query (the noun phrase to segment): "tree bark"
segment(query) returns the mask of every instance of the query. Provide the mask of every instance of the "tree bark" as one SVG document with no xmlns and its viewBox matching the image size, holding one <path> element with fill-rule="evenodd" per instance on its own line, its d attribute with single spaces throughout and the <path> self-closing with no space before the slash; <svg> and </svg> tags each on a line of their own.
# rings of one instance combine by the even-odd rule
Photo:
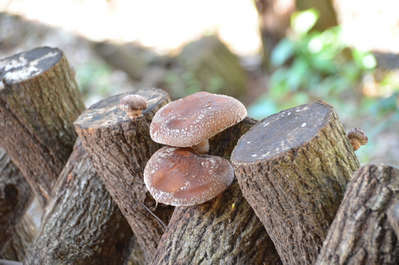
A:
<svg viewBox="0 0 399 265">
<path fill-rule="evenodd" d="M 346 184 L 355 170 L 359 167 L 359 163 L 347 138 L 345 132 L 332 107 L 321 102 L 299 106 L 268 117 L 255 126 L 240 139 L 232 154 L 232 162 L 243 194 L 261 220 L 274 243 L 279 254 L 284 264 L 313 264 L 321 247 L 329 226 L 332 221 L 342 199 Z"/>
<path fill-rule="evenodd" d="M 347 188 L 343 201 L 331 226 L 324 244 L 316 263 L 317 265 L 328 264 L 375 265 L 388 265 L 399 264 L 399 235 L 397 230 L 399 221 L 399 169 L 384 165 L 366 165 L 359 169 L 353 177 Z"/>
<path fill-rule="evenodd" d="M 79 265 L 102 265 L 123 264 L 127 259 L 130 249 L 129 245 L 132 233 L 128 224 L 111 198 L 95 171 L 90 160 L 79 139 L 78 139 L 70 158 L 59 178 L 54 189 L 53 198 L 49 202 L 43 220 L 40 233 L 35 240 L 23 264 L 34 265 L 72 264 Z"/>
<path fill-rule="evenodd" d="M 137 94 L 146 98 L 148 107 L 138 117 L 131 119 L 120 107 L 120 99 L 124 96 L 133 93 L 127 93 L 106 99 L 92 106 L 78 118 L 75 124 L 75 128 L 91 158 L 94 167 L 104 182 L 106 187 L 128 221 L 144 253 L 145 259 L 150 262 L 163 230 L 162 226 L 150 212 L 144 208 L 147 207 L 154 210 L 155 202 L 148 194 L 143 179 L 143 171 L 147 161 L 156 150 L 160 148 L 160 145 L 152 141 L 149 134 L 149 126 L 154 113 L 169 101 L 168 95 L 163 90 L 152 89 L 138 91 Z M 171 214 L 171 207 L 159 207 L 155 212 L 166 224 Z"/>
<path fill-rule="evenodd" d="M 23 261 L 30 246 L 33 241 L 37 231 L 33 222 L 30 216 L 24 215 L 22 219 L 18 223 L 17 225 L 13 227 L 13 231 L 9 239 L 0 253 L 0 259 Z"/>
<path fill-rule="evenodd" d="M 153 264 L 281 264 L 279 257 L 271 241 L 261 223 L 241 193 L 238 183 L 234 181 L 231 187 L 222 194 L 207 203 L 191 207 L 176 207 L 166 231 L 161 238 Z M 210 154 L 222 156 L 229 158 L 231 151 L 240 136 L 246 132 L 256 121 L 247 118 L 237 125 L 225 131 L 211 139 L 211 145 Z"/>
<path fill-rule="evenodd" d="M 74 73 L 62 52 L 58 49 L 43 47 L 14 55 L 0 61 L 0 135 L 0 145 L 4 147 L 9 155 L 25 177 L 37 195 L 42 206 L 46 204 L 51 192 L 52 187 L 68 158 L 72 150 L 76 135 L 73 129 L 72 123 L 84 108 L 74 77 Z"/>
<path fill-rule="evenodd" d="M 33 195 L 28 184 L 20 172 L 10 160 L 10 159 L 2 148 L 0 148 L 0 253 L 1 253 L 6 244 L 11 238 L 15 230 L 15 226 L 19 223 L 33 199 Z"/>
</svg>

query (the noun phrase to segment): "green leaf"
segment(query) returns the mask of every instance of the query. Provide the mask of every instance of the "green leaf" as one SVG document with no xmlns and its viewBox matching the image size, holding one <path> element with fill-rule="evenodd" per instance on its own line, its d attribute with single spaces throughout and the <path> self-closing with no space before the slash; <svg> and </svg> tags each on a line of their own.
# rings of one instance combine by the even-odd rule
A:
<svg viewBox="0 0 399 265">
<path fill-rule="evenodd" d="M 249 106 L 248 111 L 249 116 L 259 120 L 264 118 L 278 111 L 277 107 L 274 101 L 270 99 L 265 95 L 261 97 L 261 99 L 254 103 L 253 105 Z"/>
<path fill-rule="evenodd" d="M 285 38 L 279 42 L 277 46 L 273 49 L 271 56 L 271 62 L 273 66 L 280 66 L 284 64 L 294 53 L 294 47 L 295 49 L 294 43 L 290 40 L 286 38 Z"/>
</svg>

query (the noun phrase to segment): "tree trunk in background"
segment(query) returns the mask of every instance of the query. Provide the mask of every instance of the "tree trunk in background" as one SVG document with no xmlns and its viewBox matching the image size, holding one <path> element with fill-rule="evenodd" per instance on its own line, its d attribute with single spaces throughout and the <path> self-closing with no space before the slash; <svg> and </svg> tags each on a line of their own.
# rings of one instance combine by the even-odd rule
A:
<svg viewBox="0 0 399 265">
<path fill-rule="evenodd" d="M 316 9 L 319 13 L 319 19 L 316 24 L 314 28 L 314 29 L 319 31 L 323 31 L 331 27 L 337 26 L 338 25 L 338 21 L 336 12 L 334 8 L 334 5 L 333 0 L 296 0 L 296 9 L 299 10 L 306 10 L 312 8 Z"/>
<path fill-rule="evenodd" d="M 366 165 L 357 171 L 347 188 L 344 199 L 335 218 L 333 223 L 330 228 L 322 249 L 316 263 L 318 265 L 338 265 L 342 264 L 361 265 L 390 265 L 399 264 L 399 169 L 383 165 Z"/>
<path fill-rule="evenodd" d="M 295 11 L 295 0 L 255 0 L 255 4 L 258 14 L 260 35 L 261 37 L 262 45 L 263 63 L 266 69 L 270 70 L 270 59 L 271 53 L 274 48 L 280 40 L 286 36 L 287 31 L 290 26 L 290 18 L 291 14 Z"/>
<path fill-rule="evenodd" d="M 264 66 L 270 71 L 270 60 L 271 52 L 280 40 L 285 37 L 290 26 L 290 17 L 295 10 L 306 10 L 312 8 L 316 9 L 319 13 L 319 19 L 314 28 L 319 31 L 322 31 L 328 28 L 338 25 L 337 17 L 332 0 L 254 0 L 256 8 L 258 13 L 260 34 L 262 43 L 262 49 Z"/>
<path fill-rule="evenodd" d="M 3 249 L 0 253 L 0 259 L 23 261 L 29 248 L 35 237 L 37 233 L 34 223 L 29 215 L 24 215 L 17 225 L 13 229 L 12 234 L 8 241 L 5 245 Z"/>
<path fill-rule="evenodd" d="M 314 263 L 344 194 L 346 184 L 354 171 L 358 169 L 359 163 L 350 144 L 342 126 L 331 106 L 317 102 L 285 110 L 277 114 L 271 115 L 255 126 L 240 139 L 232 154 L 232 160 L 237 178 L 244 196 L 255 211 L 274 243 L 282 261 L 286 265 L 306 265 Z"/>
<path fill-rule="evenodd" d="M 138 90 L 136 94 L 144 97 L 147 101 L 147 109 L 135 118 L 130 118 L 121 107 L 120 102 L 121 98 L 132 93 L 127 93 L 111 97 L 96 103 L 81 115 L 74 124 L 77 132 L 82 140 L 84 146 L 87 151 L 98 174 L 102 179 L 106 187 L 129 223 L 143 251 L 146 261 L 150 262 L 154 254 L 164 228 L 145 207 L 149 208 L 167 224 L 174 208 L 161 205 L 155 210 L 155 202 L 149 194 L 144 184 L 143 173 L 145 165 L 154 152 L 159 149 L 161 145 L 152 141 L 149 132 L 149 127 L 153 116 L 158 109 L 169 102 L 169 96 L 163 91 L 158 89 Z"/>
<path fill-rule="evenodd" d="M 21 173 L 10 160 L 4 150 L 0 148 L 0 256 L 2 256 L 3 250 L 8 241 L 10 241 L 18 223 L 20 222 L 31 202 L 33 198 L 33 195 L 29 185 L 26 181 Z"/>
<path fill-rule="evenodd" d="M 72 150 L 76 137 L 72 123 L 84 109 L 84 105 L 75 81 L 74 74 L 62 52 L 58 49 L 44 47 L 38 48 L 9 57 L 0 61 L 0 124 L 0 145 L 6 150 L 8 154 L 27 180 L 38 197 L 40 204 L 44 206 L 50 197 L 52 187 L 68 158 Z"/>
<path fill-rule="evenodd" d="M 272 242 L 266 232 L 262 224 L 242 195 L 238 184 L 235 180 L 232 185 L 225 192 L 209 202 L 200 205 L 187 207 L 176 207 L 166 231 L 161 238 L 153 264 L 159 265 L 174 264 L 230 264 L 273 265 L 282 264 Z M 210 142 L 211 147 L 210 154 L 229 158 L 231 151 L 240 136 L 246 132 L 256 121 L 247 119 L 212 138 Z"/>
<path fill-rule="evenodd" d="M 23 264 L 30 265 L 59 265 L 63 264 L 86 265 L 121 265 L 127 260 L 130 250 L 130 242 L 132 235 L 130 228 L 117 206 L 113 201 L 96 173 L 86 152 L 78 139 L 73 151 L 57 182 L 43 218 L 40 232 L 29 251 Z"/>
</svg>

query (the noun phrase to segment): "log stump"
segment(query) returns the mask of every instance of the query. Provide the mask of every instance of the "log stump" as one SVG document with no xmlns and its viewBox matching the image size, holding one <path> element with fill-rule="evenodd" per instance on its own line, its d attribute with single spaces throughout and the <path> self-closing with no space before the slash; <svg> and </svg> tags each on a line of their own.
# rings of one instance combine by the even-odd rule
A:
<svg viewBox="0 0 399 265">
<path fill-rule="evenodd" d="M 0 60 L 0 135 L 0 145 L 4 148 L 30 184 L 38 197 L 40 203 L 43 207 L 49 198 L 52 187 L 72 151 L 76 136 L 72 123 L 84 109 L 84 105 L 76 84 L 74 74 L 61 50 L 55 48 L 41 47 Z"/>
<path fill-rule="evenodd" d="M 5 245 L 2 251 L 0 251 L 0 259 L 23 261 L 30 246 L 34 239 L 37 234 L 36 228 L 31 217 L 29 215 L 25 214 L 21 219 L 16 226 L 13 227 L 11 236 Z"/>
<path fill-rule="evenodd" d="M 197 206 L 187 207 L 176 207 L 166 231 L 161 238 L 153 264 L 249 264 L 253 265 L 262 264 L 272 265 L 281 263 L 274 246 L 261 223 L 242 195 L 237 181 L 234 181 L 229 189 L 209 202 Z M 256 122 L 248 118 L 243 121 L 212 138 L 210 142 L 210 154 L 222 156 L 228 158 L 239 137 Z"/>
<path fill-rule="evenodd" d="M 8 241 L 11 240 L 12 236 L 15 231 L 15 228 L 22 219 L 33 198 L 33 195 L 29 185 L 24 178 L 20 171 L 15 166 L 7 155 L 4 149 L 0 148 L 0 254 Z"/>
<path fill-rule="evenodd" d="M 143 179 L 143 173 L 146 163 L 153 153 L 160 148 L 160 145 L 152 141 L 149 134 L 149 127 L 153 116 L 157 110 L 170 101 L 167 93 L 158 89 L 138 90 L 136 94 L 142 96 L 146 99 L 148 107 L 139 115 L 134 118 L 130 118 L 120 105 L 120 100 L 127 95 L 131 95 L 135 93 L 127 93 L 107 98 L 92 106 L 79 117 L 75 123 L 75 128 L 92 160 L 93 165 L 106 187 L 128 221 L 143 251 L 147 262 L 151 260 L 164 228 L 146 208 L 154 210 L 155 202 L 148 194 Z M 171 207 L 159 207 L 155 212 L 166 224 L 171 214 Z"/>
<path fill-rule="evenodd" d="M 365 165 L 356 172 L 348 186 L 343 200 L 335 218 L 331 226 L 316 263 L 318 265 L 326 264 L 333 265 L 343 264 L 360 265 L 390 265 L 399 264 L 399 235 L 398 231 L 399 217 L 399 169 L 385 165 Z"/>
<path fill-rule="evenodd" d="M 117 265 L 122 264 L 126 261 L 129 254 L 132 235 L 130 228 L 116 204 L 112 201 L 111 197 L 95 171 L 90 160 L 79 139 L 78 138 L 73 151 L 54 188 L 53 196 L 46 209 L 39 234 L 33 243 L 24 261 L 25 265 L 65 265 L 69 264 L 80 265 Z"/>
<path fill-rule="evenodd" d="M 359 163 L 347 138 L 343 127 L 331 106 L 321 102 L 314 103 L 295 107 L 267 117 L 242 136 L 234 150 L 231 159 L 243 194 L 262 222 L 274 243 L 283 263 L 287 265 L 302 264 L 314 264 L 330 225 L 334 217 L 344 193 L 346 184 L 355 170 L 359 167 Z"/>
</svg>

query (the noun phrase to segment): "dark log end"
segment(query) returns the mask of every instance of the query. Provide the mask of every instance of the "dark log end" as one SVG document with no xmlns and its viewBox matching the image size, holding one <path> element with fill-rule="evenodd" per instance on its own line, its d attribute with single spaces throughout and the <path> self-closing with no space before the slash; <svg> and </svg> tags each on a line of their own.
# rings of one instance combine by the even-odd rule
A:
<svg viewBox="0 0 399 265">
<path fill-rule="evenodd" d="M 158 89 L 143 90 L 145 89 L 134 92 L 130 92 L 113 96 L 105 99 L 93 105 L 76 120 L 74 126 L 80 129 L 90 129 L 110 127 L 119 125 L 123 123 L 128 123 L 135 119 L 139 119 L 141 117 L 145 117 L 147 113 L 151 113 L 156 107 L 162 106 L 161 102 L 168 101 L 169 97 L 165 91 Z M 121 103 L 121 99 L 128 95 L 139 95 L 144 97 L 147 102 L 147 108 L 141 112 L 143 114 L 132 119 L 124 109 Z"/>
<path fill-rule="evenodd" d="M 41 74 L 51 68 L 60 61 L 63 56 L 63 52 L 56 48 L 44 47 L 40 47 L 28 51 L 22 52 L 6 58 L 0 60 L 0 78 L 4 83 L 9 84 L 13 84 L 30 79 Z"/>
<path fill-rule="evenodd" d="M 292 149 L 297 148 L 308 142 L 319 133 L 322 128 L 326 126 L 333 111 L 331 106 L 321 102 L 313 103 L 299 106 L 279 112 L 264 119 L 255 126 L 240 139 L 232 154 L 232 159 L 236 164 L 243 163 L 251 163 L 269 159 L 275 157 L 279 156 Z"/>
</svg>

